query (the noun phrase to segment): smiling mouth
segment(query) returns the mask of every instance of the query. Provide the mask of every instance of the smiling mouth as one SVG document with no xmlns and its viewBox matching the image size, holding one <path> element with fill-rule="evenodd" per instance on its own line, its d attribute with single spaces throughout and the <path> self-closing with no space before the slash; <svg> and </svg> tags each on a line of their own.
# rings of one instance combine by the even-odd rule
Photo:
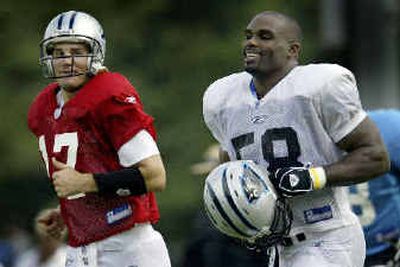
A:
<svg viewBox="0 0 400 267">
<path fill-rule="evenodd" d="M 244 64 L 248 65 L 249 64 L 254 64 L 260 60 L 260 56 L 262 56 L 258 53 L 250 52 L 245 52 L 244 55 Z"/>
<path fill-rule="evenodd" d="M 259 57 L 261 55 L 257 53 L 245 53 L 245 58 L 248 59 L 255 59 Z"/>
<path fill-rule="evenodd" d="M 260 49 L 245 49 L 243 52 L 245 59 L 253 59 L 257 58 L 261 56 L 261 51 L 258 50 Z"/>
</svg>

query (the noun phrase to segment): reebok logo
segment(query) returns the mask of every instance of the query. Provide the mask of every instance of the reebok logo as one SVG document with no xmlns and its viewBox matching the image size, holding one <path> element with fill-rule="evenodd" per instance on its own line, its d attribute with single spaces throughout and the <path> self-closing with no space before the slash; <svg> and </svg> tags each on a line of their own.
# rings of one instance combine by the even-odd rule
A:
<svg viewBox="0 0 400 267">
<path fill-rule="evenodd" d="M 127 103 L 131 103 L 132 104 L 136 103 L 136 98 L 133 96 L 129 96 L 125 98 L 125 102 Z"/>
<path fill-rule="evenodd" d="M 291 187 L 296 187 L 298 185 L 299 181 L 299 180 L 298 176 L 293 174 L 289 174 L 289 182 Z"/>
</svg>

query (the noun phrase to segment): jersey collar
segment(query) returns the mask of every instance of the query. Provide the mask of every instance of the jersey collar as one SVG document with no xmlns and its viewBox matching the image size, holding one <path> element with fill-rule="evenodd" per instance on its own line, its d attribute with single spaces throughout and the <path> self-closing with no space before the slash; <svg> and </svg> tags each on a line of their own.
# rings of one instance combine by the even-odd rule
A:
<svg viewBox="0 0 400 267">
<path fill-rule="evenodd" d="M 252 78 L 250 82 L 250 86 L 249 84 L 251 93 L 257 100 L 258 98 L 255 85 L 254 83 L 254 79 Z"/>
</svg>

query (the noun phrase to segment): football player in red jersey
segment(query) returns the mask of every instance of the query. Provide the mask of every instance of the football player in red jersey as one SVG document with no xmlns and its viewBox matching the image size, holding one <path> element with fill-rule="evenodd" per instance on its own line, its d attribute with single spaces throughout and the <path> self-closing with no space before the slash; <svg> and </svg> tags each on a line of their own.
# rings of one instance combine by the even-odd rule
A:
<svg viewBox="0 0 400 267">
<path fill-rule="evenodd" d="M 41 44 L 41 62 L 45 77 L 52 78 L 55 82 L 50 84 L 40 92 L 31 105 L 28 116 L 29 127 L 38 139 L 40 152 L 60 202 L 59 209 L 47 210 L 37 221 L 37 228 L 58 239 L 65 227 L 68 231 L 68 244 L 66 266 L 81 266 L 110 267 L 132 266 L 149 267 L 157 266 L 164 267 L 171 266 L 166 246 L 162 236 L 151 225 L 159 220 L 159 213 L 154 193 L 163 190 L 166 185 L 165 169 L 155 141 L 156 136 L 152 117 L 143 112 L 143 106 L 135 89 L 125 77 L 117 73 L 109 72 L 104 65 L 105 49 L 106 43 L 102 27 L 96 19 L 83 12 L 69 11 L 57 15 L 48 25 Z"/>
</svg>

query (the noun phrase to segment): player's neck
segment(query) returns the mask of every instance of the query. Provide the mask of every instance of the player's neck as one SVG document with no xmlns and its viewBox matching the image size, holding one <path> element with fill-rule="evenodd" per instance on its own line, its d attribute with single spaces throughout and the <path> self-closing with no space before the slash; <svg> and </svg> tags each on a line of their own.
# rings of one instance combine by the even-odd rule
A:
<svg viewBox="0 0 400 267">
<path fill-rule="evenodd" d="M 266 75 L 258 75 L 254 76 L 254 82 L 258 98 L 260 99 L 264 96 L 289 73 L 292 69 L 298 65 L 297 61 L 290 64 L 289 64 L 284 68 L 271 72 Z"/>
<path fill-rule="evenodd" d="M 67 91 L 64 89 L 62 89 L 62 94 L 64 102 L 65 103 L 66 103 L 71 99 L 74 97 L 77 92 L 78 91 L 71 92 Z"/>
<path fill-rule="evenodd" d="M 66 103 L 73 98 L 86 83 L 86 82 L 77 87 L 66 87 L 60 86 L 61 89 L 64 102 L 65 103 Z"/>
</svg>

